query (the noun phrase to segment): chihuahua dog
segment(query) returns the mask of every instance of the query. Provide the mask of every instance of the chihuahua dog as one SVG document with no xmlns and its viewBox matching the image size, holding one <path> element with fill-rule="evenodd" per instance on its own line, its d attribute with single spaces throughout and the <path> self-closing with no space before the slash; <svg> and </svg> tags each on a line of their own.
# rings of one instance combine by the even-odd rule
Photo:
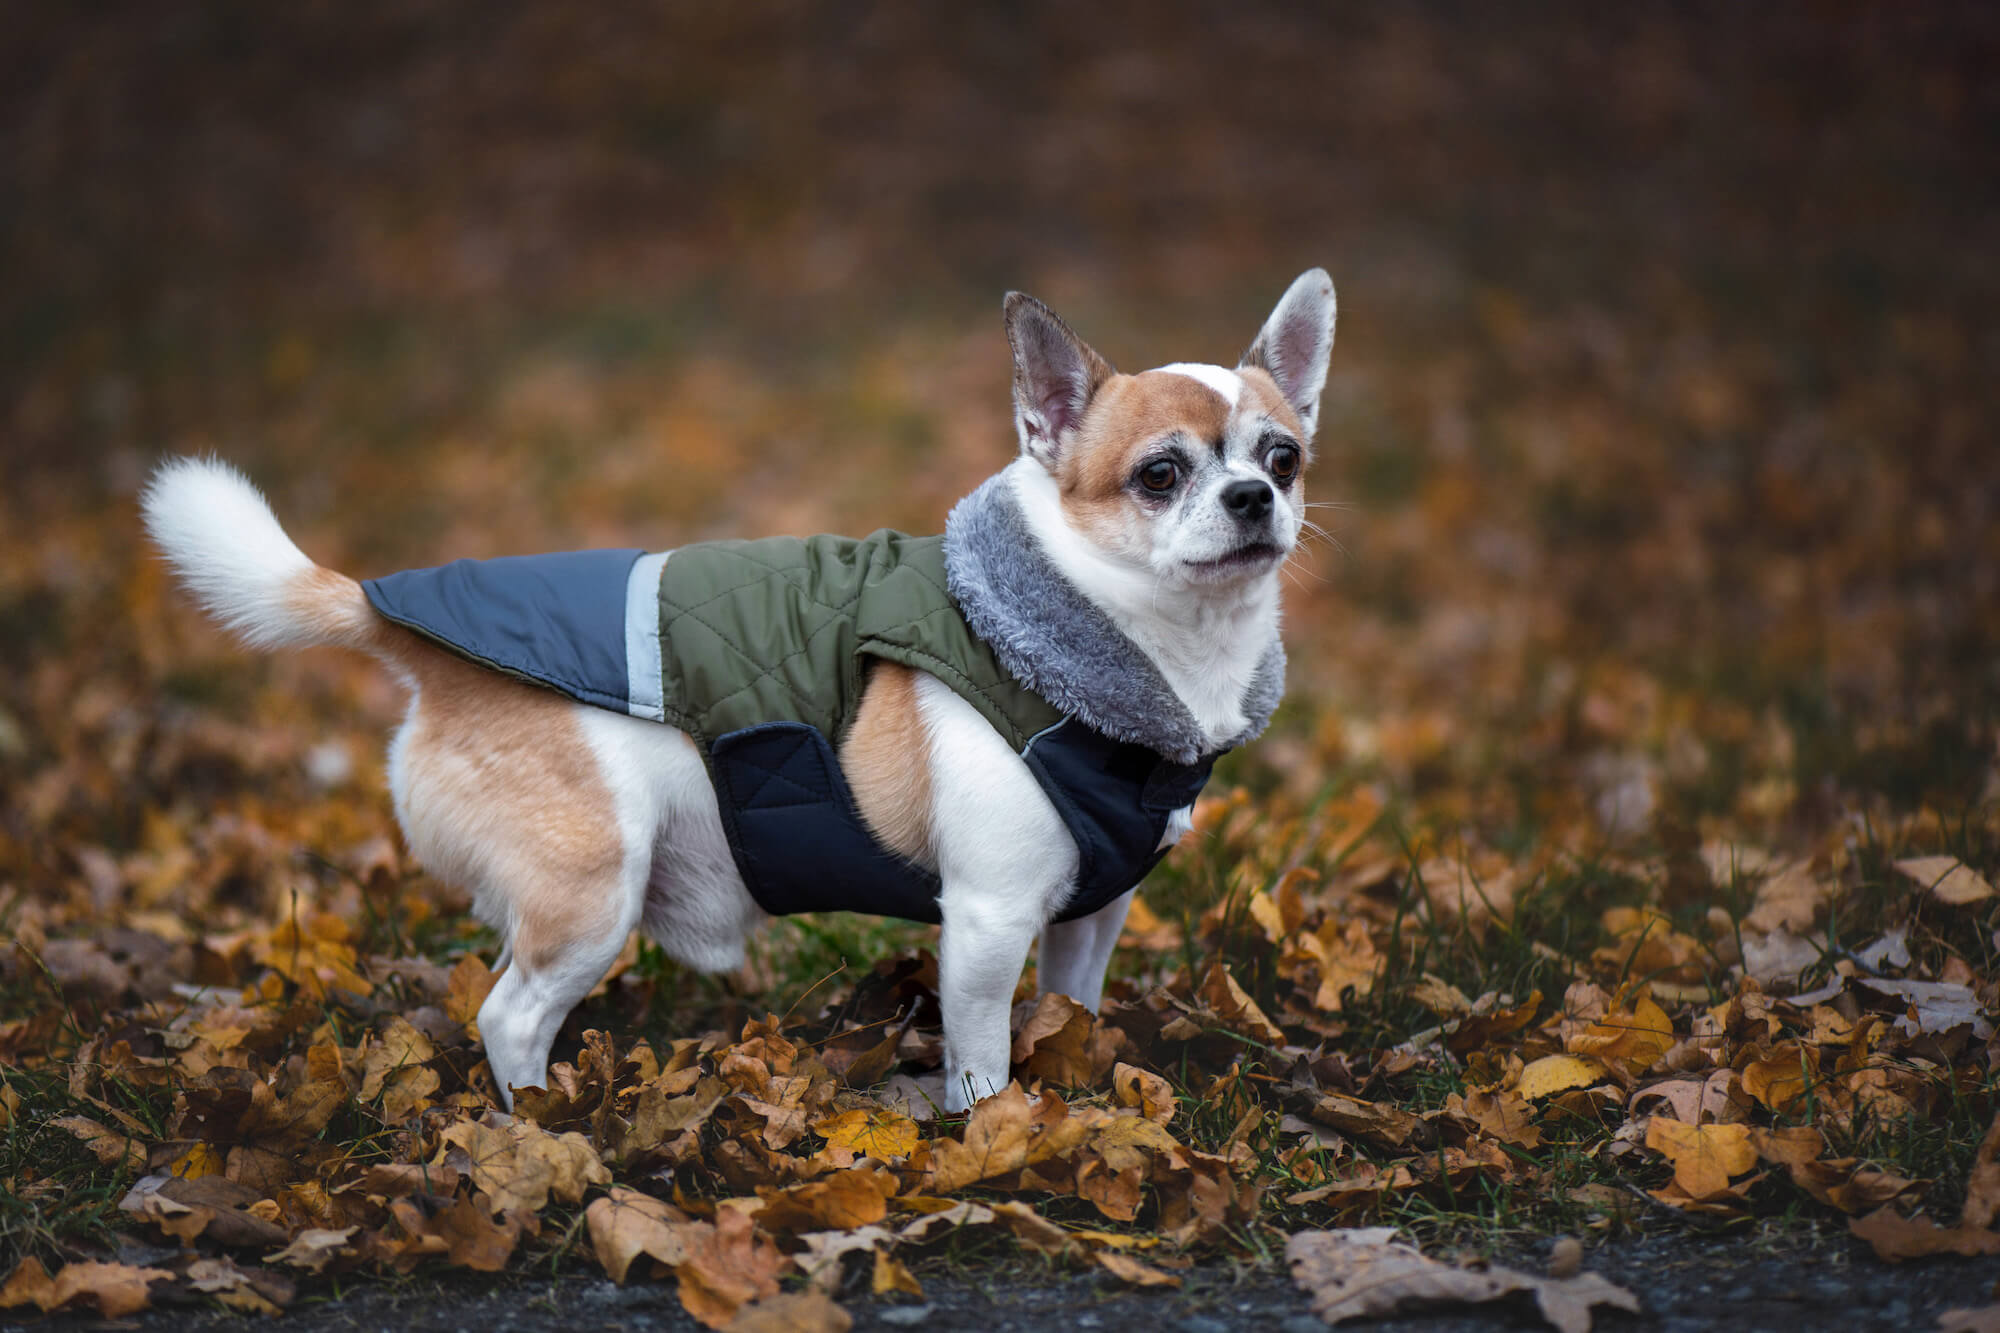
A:
<svg viewBox="0 0 2000 1333">
<path fill-rule="evenodd" d="M 405 682 L 410 703 L 388 755 L 395 811 L 413 854 L 434 874 L 465 887 L 504 941 L 497 980 L 477 1019 L 500 1100 L 543 1081 L 556 1032 L 638 927 L 679 962 L 709 972 L 740 966 L 747 934 L 774 913 L 856 909 L 937 922 L 947 1110 L 960 1111 L 1009 1082 L 1011 996 L 1038 934 L 1040 987 L 1095 1008 L 1135 885 L 1183 832 L 1214 757 L 1259 733 L 1283 690 L 1279 577 L 1304 525 L 1303 484 L 1335 330 L 1335 290 L 1318 268 L 1292 283 L 1235 369 L 1191 362 L 1120 375 L 1043 304 L 1016 292 L 1005 299 L 1019 457 L 952 509 L 943 537 L 787 538 L 470 561 L 359 582 L 309 561 L 243 475 L 215 460 L 174 459 L 158 469 L 142 501 L 147 529 L 196 598 L 251 646 L 336 644 L 375 655 Z"/>
</svg>

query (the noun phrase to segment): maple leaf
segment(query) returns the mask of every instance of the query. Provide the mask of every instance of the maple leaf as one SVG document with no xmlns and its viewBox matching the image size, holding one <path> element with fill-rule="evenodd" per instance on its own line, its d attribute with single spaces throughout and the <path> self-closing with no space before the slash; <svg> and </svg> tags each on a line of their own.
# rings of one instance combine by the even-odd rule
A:
<svg viewBox="0 0 2000 1333">
<path fill-rule="evenodd" d="M 1672 1024 L 1665 1013 L 1643 989 L 1632 996 L 1630 1008 L 1605 1013 L 1600 1019 L 1567 1020 L 1562 1024 L 1565 1050 L 1571 1054 L 1589 1057 L 1637 1076 L 1652 1068 L 1674 1043 Z"/>
<path fill-rule="evenodd" d="M 1414 1247 L 1394 1241 L 1392 1228 L 1362 1230 L 1301 1232 L 1289 1238 L 1285 1253 L 1296 1283 L 1310 1295 L 1314 1312 L 1330 1324 L 1353 1318 L 1379 1317 L 1442 1306 L 1490 1302 L 1521 1291 L 1531 1294 L 1545 1319 L 1563 1333 L 1589 1333 L 1592 1306 L 1605 1305 L 1635 1313 L 1640 1309 L 1635 1295 L 1590 1272 L 1566 1279 L 1542 1278 L 1496 1266 L 1474 1271 L 1431 1260 Z"/>
<path fill-rule="evenodd" d="M 781 1233 L 823 1229 L 852 1229 L 877 1222 L 887 1215 L 887 1201 L 898 1192 L 899 1183 L 893 1174 L 881 1168 L 854 1167 L 781 1189 L 759 1189 L 764 1204 L 753 1217 L 768 1232 Z"/>
<path fill-rule="evenodd" d="M 815 1123 L 811 1129 L 831 1146 L 892 1163 L 907 1157 L 916 1147 L 922 1137 L 916 1123 L 907 1117 L 886 1108 L 860 1106 Z"/>
<path fill-rule="evenodd" d="M 1699 1203 L 1727 1193 L 1731 1178 L 1749 1171 L 1757 1161 L 1757 1151 L 1751 1144 L 1749 1127 L 1741 1124 L 1693 1125 L 1655 1115 L 1647 1125 L 1646 1146 L 1666 1157 L 1674 1167 L 1674 1181 L 1686 1195 Z"/>
<path fill-rule="evenodd" d="M 495 1211 L 539 1212 L 552 1196 L 569 1203 L 579 1203 L 588 1185 L 608 1185 L 612 1178 L 585 1136 L 572 1132 L 556 1136 L 527 1121 L 514 1120 L 499 1124 L 482 1121 L 459 1121 L 449 1126 L 439 1135 L 439 1150 L 433 1164 L 453 1167 L 470 1176 L 476 1188 L 489 1195 Z"/>
<path fill-rule="evenodd" d="M 713 1224 L 702 1222 L 690 1224 L 682 1259 L 674 1266 L 683 1307 L 696 1319 L 711 1328 L 724 1328 L 745 1304 L 777 1295 L 778 1277 L 791 1263 L 768 1238 L 755 1234 L 754 1222 L 740 1210 L 720 1209 Z"/>
<path fill-rule="evenodd" d="M 591 1201 L 584 1218 L 597 1260 L 614 1282 L 623 1285 L 633 1261 L 643 1253 L 670 1267 L 686 1258 L 689 1216 L 673 1205 L 628 1187 L 614 1186 L 607 1194 Z"/>
</svg>

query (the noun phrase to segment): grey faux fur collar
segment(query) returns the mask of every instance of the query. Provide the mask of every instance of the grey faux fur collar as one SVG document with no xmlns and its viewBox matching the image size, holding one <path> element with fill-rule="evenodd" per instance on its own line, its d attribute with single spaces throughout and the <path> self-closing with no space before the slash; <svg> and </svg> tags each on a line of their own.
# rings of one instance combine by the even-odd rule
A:
<svg viewBox="0 0 2000 1333">
<path fill-rule="evenodd" d="M 944 547 L 948 587 L 973 631 L 990 646 L 1008 672 L 1053 705 L 1113 739 L 1140 744 L 1177 763 L 1192 764 L 1214 752 L 1195 719 L 1144 652 L 1054 566 L 1027 524 L 1006 472 L 988 480 L 949 512 Z M 1232 748 L 1261 734 L 1284 689 L 1285 654 L 1275 635 L 1243 698 L 1247 727 L 1220 749 Z"/>
</svg>

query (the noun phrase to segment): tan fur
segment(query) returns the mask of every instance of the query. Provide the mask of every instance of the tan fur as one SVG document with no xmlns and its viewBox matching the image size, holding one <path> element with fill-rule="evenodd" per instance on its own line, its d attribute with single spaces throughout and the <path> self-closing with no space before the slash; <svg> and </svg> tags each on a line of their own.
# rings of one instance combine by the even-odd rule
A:
<svg viewBox="0 0 2000 1333">
<path fill-rule="evenodd" d="M 1126 483 L 1144 450 L 1175 430 L 1186 433 L 1199 447 L 1221 439 L 1231 408 L 1213 389 L 1183 374 L 1150 370 L 1137 375 L 1112 375 L 1099 389 L 1071 447 L 1061 461 L 1057 478 L 1064 509 L 1072 524 L 1105 546 L 1120 546 L 1128 504 Z"/>
<path fill-rule="evenodd" d="M 917 671 L 896 662 L 874 661 L 854 722 L 840 749 L 840 764 L 863 820 L 884 846 L 913 861 L 927 864 L 933 859 L 931 828 L 932 795 L 926 730 L 917 706 Z"/>
<path fill-rule="evenodd" d="M 354 579 L 317 566 L 294 580 L 292 602 L 330 641 L 369 652 L 400 668 L 414 687 L 412 706 L 397 744 L 409 802 L 402 821 L 414 852 L 433 871 L 478 894 L 507 894 L 507 900 L 481 903 L 506 926 L 515 956 L 533 971 L 552 965 L 577 941 L 600 935 L 613 902 L 623 856 L 612 796 L 568 699 L 466 661 L 377 615 Z"/>
</svg>

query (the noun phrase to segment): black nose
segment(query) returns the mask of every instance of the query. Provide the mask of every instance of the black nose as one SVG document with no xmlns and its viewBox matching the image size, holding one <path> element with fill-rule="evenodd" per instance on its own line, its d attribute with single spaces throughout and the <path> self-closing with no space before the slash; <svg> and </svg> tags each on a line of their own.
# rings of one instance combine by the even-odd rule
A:
<svg viewBox="0 0 2000 1333">
<path fill-rule="evenodd" d="M 1233 481 L 1222 490 L 1221 499 L 1225 508 L 1240 521 L 1248 522 L 1263 519 L 1271 512 L 1274 494 L 1267 482 L 1254 479 Z"/>
</svg>

